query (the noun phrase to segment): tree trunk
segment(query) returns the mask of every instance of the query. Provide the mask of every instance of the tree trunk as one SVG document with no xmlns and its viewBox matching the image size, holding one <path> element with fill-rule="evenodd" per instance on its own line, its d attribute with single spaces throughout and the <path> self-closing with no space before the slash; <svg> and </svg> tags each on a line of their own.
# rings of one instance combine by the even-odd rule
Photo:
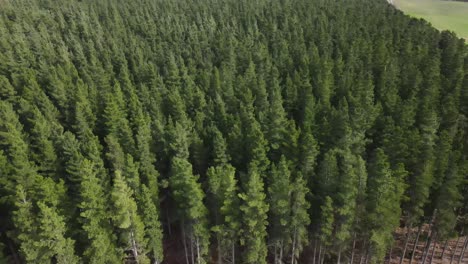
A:
<svg viewBox="0 0 468 264">
<path fill-rule="evenodd" d="M 313 255 L 313 259 L 312 264 L 315 264 L 316 262 L 316 253 L 317 241 L 318 240 L 314 239 L 314 246 Z"/>
<path fill-rule="evenodd" d="M 434 258 L 436 249 L 437 239 L 434 239 L 433 246 L 433 250 L 431 255 L 429 264 L 432 264 L 432 262 Z"/>
<path fill-rule="evenodd" d="M 199 239 L 200 238 L 196 237 L 196 241 L 197 257 L 197 263 L 200 264 L 201 264 L 200 248 Z"/>
<path fill-rule="evenodd" d="M 233 264 L 237 263 L 235 261 L 235 244 L 233 241 L 232 246 L 232 250 L 231 248 L 232 252 L 232 264 Z"/>
<path fill-rule="evenodd" d="M 279 264 L 283 263 L 283 243 L 281 239 L 279 242 Z"/>
<path fill-rule="evenodd" d="M 277 253 L 278 249 L 277 250 L 278 246 L 278 242 L 275 242 L 274 245 L 274 263 L 277 264 L 278 264 L 278 251 Z"/>
<path fill-rule="evenodd" d="M 431 244 L 431 242 L 436 239 L 434 239 L 437 234 L 432 231 L 434 230 L 432 230 L 435 219 L 436 219 L 437 210 L 436 208 L 433 212 L 429 226 L 428 235 L 424 244 L 422 264 L 425 264 L 427 257 L 428 256 Z"/>
<path fill-rule="evenodd" d="M 444 244 L 441 256 L 442 262 L 445 254 L 445 253 L 448 243 L 448 239 L 447 238 Z"/>
<path fill-rule="evenodd" d="M 323 264 L 324 262 L 324 261 L 326 254 L 326 247 L 324 247 L 322 256 L 321 261 L 321 263 L 319 264 Z"/>
<path fill-rule="evenodd" d="M 186 237 L 185 230 L 185 226 L 183 220 L 182 223 L 182 237 L 184 249 L 186 261 L 186 264 L 189 264 L 188 253 Z"/>
<path fill-rule="evenodd" d="M 457 250 L 460 238 L 461 238 L 461 235 L 459 235 L 457 239 L 455 247 L 452 253 L 451 260 L 450 259 L 450 264 L 452 264 L 453 260 Z"/>
<path fill-rule="evenodd" d="M 368 264 L 369 260 L 369 254 L 370 256 L 369 251 L 369 250 L 366 251 L 365 260 L 365 264 Z"/>
<path fill-rule="evenodd" d="M 414 258 L 415 252 L 417 248 L 417 245 L 419 241 L 419 237 L 422 229 L 422 224 L 421 224 L 418 229 L 417 237 L 416 238 L 414 243 L 412 253 L 411 251 L 411 256 L 409 264 L 412 264 Z"/>
<path fill-rule="evenodd" d="M 356 233 L 355 231 L 353 239 L 353 243 L 351 257 L 350 264 L 353 264 L 355 251 L 356 239 Z"/>
<path fill-rule="evenodd" d="M 337 263 L 338 264 L 340 264 L 341 258 L 341 247 L 338 252 Z"/>
<path fill-rule="evenodd" d="M 319 251 L 318 260 L 318 264 L 321 264 L 322 263 L 321 259 L 322 251 L 322 245 L 320 241 L 319 242 Z"/>
<path fill-rule="evenodd" d="M 191 254 L 191 258 L 192 264 L 195 264 L 195 258 L 194 247 L 193 234 L 190 235 Z"/>
<path fill-rule="evenodd" d="M 364 242 L 363 249 L 361 253 L 359 264 L 362 264 L 363 262 L 363 258 L 366 256 L 362 254 L 362 252 L 366 252 L 367 250 L 366 245 L 367 247 L 366 242 Z"/>
<path fill-rule="evenodd" d="M 437 234 L 435 233 L 433 236 L 432 232 L 433 234 L 432 230 L 431 233 L 429 237 L 427 239 L 423 253 L 423 255 L 422 264 L 424 264 L 426 263 L 427 255 L 429 254 L 430 248 L 432 242 Z"/>
<path fill-rule="evenodd" d="M 138 256 L 138 252 L 135 239 L 134 236 L 134 234 L 133 229 L 130 233 L 131 244 L 132 246 L 132 250 L 135 260 L 135 261 L 137 264 L 139 263 Z"/>
<path fill-rule="evenodd" d="M 461 264 L 464 257 L 464 255 L 465 251 L 468 246 L 468 237 L 465 237 L 465 242 L 461 252 L 460 257 L 458 261 L 458 264 Z"/>
<path fill-rule="evenodd" d="M 295 258 L 297 238 L 297 230 L 295 227 L 293 238 L 292 247 L 291 260 L 291 264 L 294 264 L 295 262 Z"/>
<path fill-rule="evenodd" d="M 406 256 L 406 251 L 412 231 L 412 227 L 410 224 L 408 228 L 407 227 L 407 232 L 405 242 L 399 264 L 402 264 Z"/>
</svg>

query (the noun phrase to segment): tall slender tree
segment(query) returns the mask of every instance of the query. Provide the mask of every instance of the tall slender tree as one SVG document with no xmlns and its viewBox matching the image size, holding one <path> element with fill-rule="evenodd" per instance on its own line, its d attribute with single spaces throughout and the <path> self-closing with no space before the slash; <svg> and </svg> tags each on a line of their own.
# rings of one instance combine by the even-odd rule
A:
<svg viewBox="0 0 468 264">
<path fill-rule="evenodd" d="M 240 208 L 243 220 L 240 241 L 242 248 L 243 263 L 266 263 L 267 248 L 266 243 L 266 238 L 267 234 L 266 227 L 268 223 L 267 220 L 267 215 L 269 207 L 266 201 L 266 195 L 264 192 L 264 186 L 262 178 L 254 166 L 249 170 L 248 179 L 243 188 L 245 191 L 238 195 L 242 201 Z"/>
</svg>

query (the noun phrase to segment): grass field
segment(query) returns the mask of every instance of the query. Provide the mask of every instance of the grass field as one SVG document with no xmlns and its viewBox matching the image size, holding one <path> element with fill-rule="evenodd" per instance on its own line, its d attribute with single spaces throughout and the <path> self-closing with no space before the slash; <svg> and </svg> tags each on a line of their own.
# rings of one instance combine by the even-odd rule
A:
<svg viewBox="0 0 468 264">
<path fill-rule="evenodd" d="M 456 32 L 459 36 L 468 40 L 468 2 L 447 1 L 441 0 L 393 0 L 396 7 L 409 15 L 416 17 L 423 18 L 430 22 L 435 27 L 441 30 L 450 30 Z"/>
</svg>

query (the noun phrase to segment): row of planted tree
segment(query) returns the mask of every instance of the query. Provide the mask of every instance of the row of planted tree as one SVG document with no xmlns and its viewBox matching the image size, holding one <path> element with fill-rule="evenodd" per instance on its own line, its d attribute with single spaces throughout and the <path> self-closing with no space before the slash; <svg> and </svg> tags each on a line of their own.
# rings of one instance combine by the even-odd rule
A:
<svg viewBox="0 0 468 264">
<path fill-rule="evenodd" d="M 256 1 L 212 0 L 104 0 L 100 1 L 2 0 L 0 6 L 0 262 L 27 263 L 162 263 L 305 263 L 381 263 L 390 252 L 411 258 L 413 241 L 423 239 L 421 227 L 430 230 L 428 246 L 466 235 L 468 220 L 468 47 L 452 32 L 439 32 L 423 21 L 408 17 L 381 0 L 260 0 Z M 399 226 L 409 231 L 402 252 L 396 253 L 394 237 Z"/>
</svg>

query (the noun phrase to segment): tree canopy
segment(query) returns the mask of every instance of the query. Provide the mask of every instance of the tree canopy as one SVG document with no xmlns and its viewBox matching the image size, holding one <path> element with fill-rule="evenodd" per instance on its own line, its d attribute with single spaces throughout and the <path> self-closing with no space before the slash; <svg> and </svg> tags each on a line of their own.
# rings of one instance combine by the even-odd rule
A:
<svg viewBox="0 0 468 264">
<path fill-rule="evenodd" d="M 323 263 L 347 261 L 358 251 L 372 263 L 380 263 L 394 243 L 394 231 L 399 225 L 412 228 L 430 224 L 432 241 L 449 239 L 468 231 L 468 45 L 452 32 L 436 30 L 423 20 L 408 17 L 383 0 L 132 0 L 73 1 L 63 0 L 0 0 L 0 262 L 20 263 L 176 263 L 309 263 L 309 255 Z"/>
</svg>

